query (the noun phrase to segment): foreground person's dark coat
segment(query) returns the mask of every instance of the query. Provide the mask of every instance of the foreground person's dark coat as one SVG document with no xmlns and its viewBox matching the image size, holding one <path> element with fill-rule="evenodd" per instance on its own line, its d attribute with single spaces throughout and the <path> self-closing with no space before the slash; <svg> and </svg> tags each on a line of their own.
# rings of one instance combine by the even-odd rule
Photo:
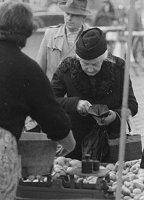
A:
<svg viewBox="0 0 144 200">
<path fill-rule="evenodd" d="M 52 90 L 49 80 L 40 68 L 40 67 L 37 63 L 22 52 L 21 50 L 26 44 L 27 38 L 31 36 L 33 31 L 33 16 L 32 11 L 28 5 L 17 1 L 5 1 L 0 7 L 0 153 L 1 157 L 0 162 L 0 176 L 1 180 L 0 185 L 0 199 L 3 200 L 9 199 L 14 200 L 16 199 L 16 193 L 18 184 L 21 177 L 21 163 L 18 155 L 16 139 L 18 141 L 21 135 L 24 125 L 26 117 L 30 116 L 39 123 L 43 131 L 47 134 L 48 138 L 56 141 L 63 146 L 63 151 L 60 152 L 60 155 L 66 155 L 74 149 L 75 145 L 75 141 L 71 132 L 70 131 L 71 125 L 69 117 L 57 102 Z M 29 151 L 29 155 L 33 152 Z M 35 152 L 38 153 L 39 149 Z"/>
<path fill-rule="evenodd" d="M 104 104 L 108 105 L 109 109 L 116 111 L 117 115 L 116 120 L 106 127 L 110 138 L 115 138 L 119 137 L 120 127 L 120 121 L 119 117 L 121 113 L 122 100 L 123 90 L 124 68 L 125 64 L 123 60 L 114 56 L 109 53 L 107 59 L 103 63 L 102 67 L 99 73 L 94 76 L 89 76 L 84 73 L 81 68 L 80 62 L 75 58 L 68 58 L 63 61 L 58 69 L 54 75 L 51 83 L 55 93 L 57 97 L 62 97 L 57 99 L 63 107 L 69 114 L 72 120 L 72 127 L 73 133 L 77 143 L 75 150 L 70 154 L 71 157 L 81 159 L 81 143 L 84 137 L 89 134 L 96 122 L 92 117 L 88 115 L 86 116 L 82 116 L 78 113 L 76 108 L 77 104 L 80 99 L 84 100 L 88 100 L 92 104 Z M 133 116 L 137 113 L 138 109 L 138 105 L 135 97 L 133 91 L 132 85 L 130 80 L 129 91 L 128 106 Z M 66 93 L 68 97 L 64 97 Z"/>
<path fill-rule="evenodd" d="M 69 120 L 63 111 L 55 100 L 49 81 L 46 76 L 40 68 L 38 64 L 23 53 L 21 51 L 19 47 L 15 43 L 3 41 L 1 39 L 0 44 L 0 95 L 0 126 L 8 130 L 13 133 L 17 140 L 18 140 L 21 134 L 24 124 L 25 120 L 28 115 L 32 117 L 41 125 L 43 132 L 47 133 L 49 138 L 56 140 L 60 140 L 67 136 L 69 132 L 70 126 Z"/>
</svg>

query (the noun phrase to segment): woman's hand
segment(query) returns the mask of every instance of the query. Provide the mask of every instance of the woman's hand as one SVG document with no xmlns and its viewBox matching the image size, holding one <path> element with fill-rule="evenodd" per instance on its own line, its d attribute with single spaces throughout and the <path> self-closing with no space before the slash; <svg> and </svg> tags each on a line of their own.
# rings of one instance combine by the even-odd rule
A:
<svg viewBox="0 0 144 200">
<path fill-rule="evenodd" d="M 98 125 L 103 126 L 107 126 L 113 122 L 116 118 L 116 112 L 115 112 L 111 110 L 109 110 L 109 112 L 108 116 L 104 116 L 100 118 L 93 116 L 93 118 L 97 121 Z"/>
<path fill-rule="evenodd" d="M 84 116 L 88 114 L 88 110 L 91 105 L 87 100 L 79 100 L 78 104 L 77 105 L 77 110 L 79 114 Z"/>
<path fill-rule="evenodd" d="M 107 126 L 108 125 L 112 123 L 116 118 L 116 112 L 115 112 L 111 110 L 109 110 L 109 113 L 107 117 L 102 118 L 102 121 L 103 125 Z"/>
</svg>

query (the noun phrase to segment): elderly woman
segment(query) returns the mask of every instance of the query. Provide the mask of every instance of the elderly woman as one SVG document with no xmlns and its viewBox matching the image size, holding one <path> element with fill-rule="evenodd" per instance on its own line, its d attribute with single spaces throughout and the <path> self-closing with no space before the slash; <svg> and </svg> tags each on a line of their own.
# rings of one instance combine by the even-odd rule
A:
<svg viewBox="0 0 144 200">
<path fill-rule="evenodd" d="M 36 62 L 24 54 L 21 50 L 25 45 L 27 38 L 31 36 L 33 29 L 33 18 L 31 10 L 25 4 L 14 1 L 8 1 L 7 3 L 3 3 L 0 8 L 0 75 L 1 73 L 0 80 L 0 127 L 1 127 L 11 132 L 15 137 L 18 142 L 21 135 L 24 124 L 27 116 L 30 116 L 40 124 L 42 131 L 48 135 L 48 138 L 60 142 L 64 147 L 64 155 L 69 152 L 73 150 L 75 145 L 75 141 L 71 132 L 70 131 L 71 124 L 68 116 L 56 101 L 48 79 L 39 66 Z"/>
<path fill-rule="evenodd" d="M 83 32 L 80 37 L 76 44 L 76 57 L 69 57 L 64 60 L 61 64 L 56 72 L 55 72 L 51 83 L 59 102 L 67 112 L 70 116 L 72 121 L 72 128 L 75 139 L 77 144 L 75 149 L 69 156 L 73 158 L 81 159 L 82 155 L 81 144 L 85 136 L 87 136 L 92 130 L 96 123 L 95 119 L 88 114 L 88 110 L 91 105 L 96 104 L 103 104 L 108 106 L 109 110 L 109 115 L 103 119 L 103 125 L 106 126 L 106 129 L 110 138 L 118 138 L 120 130 L 120 119 L 122 102 L 123 90 L 124 71 L 125 63 L 122 59 L 112 55 L 111 53 L 107 51 L 107 47 L 106 40 L 104 34 L 100 29 L 96 28 L 92 28 Z M 133 116 L 137 113 L 138 109 L 138 105 L 134 95 L 131 80 L 129 84 L 128 109 L 128 113 Z"/>
</svg>

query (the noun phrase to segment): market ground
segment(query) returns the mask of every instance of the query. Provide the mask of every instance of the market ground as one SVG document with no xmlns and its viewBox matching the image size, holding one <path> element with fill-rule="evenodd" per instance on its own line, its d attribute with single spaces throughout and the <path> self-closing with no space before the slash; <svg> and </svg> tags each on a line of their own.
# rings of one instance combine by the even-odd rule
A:
<svg viewBox="0 0 144 200">
<path fill-rule="evenodd" d="M 138 112 L 136 116 L 134 117 L 133 118 L 132 123 L 133 121 L 132 125 L 133 123 L 132 130 L 133 128 L 133 133 L 140 133 L 142 137 L 142 145 L 144 149 L 144 67 L 143 69 L 144 65 L 144 62 L 143 65 L 143 67 L 139 67 L 137 65 L 136 71 L 137 69 L 137 74 L 136 76 L 134 72 L 131 68 L 130 72 L 133 86 L 134 92 L 138 102 L 139 107 L 138 108 Z"/>
</svg>

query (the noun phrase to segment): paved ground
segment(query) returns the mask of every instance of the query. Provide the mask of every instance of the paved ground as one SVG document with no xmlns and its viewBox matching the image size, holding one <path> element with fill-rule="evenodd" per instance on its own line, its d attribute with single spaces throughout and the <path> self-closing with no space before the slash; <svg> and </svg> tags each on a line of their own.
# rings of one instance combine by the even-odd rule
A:
<svg viewBox="0 0 144 200">
<path fill-rule="evenodd" d="M 131 77 L 134 90 L 135 95 L 137 99 L 139 106 L 138 110 L 138 114 L 134 117 L 133 118 L 133 127 L 132 127 L 134 132 L 136 133 L 140 133 L 142 137 L 142 144 L 144 149 L 144 72 L 142 68 L 137 68 L 137 75 L 138 73 L 137 77 L 132 69 L 131 72 Z"/>
</svg>

